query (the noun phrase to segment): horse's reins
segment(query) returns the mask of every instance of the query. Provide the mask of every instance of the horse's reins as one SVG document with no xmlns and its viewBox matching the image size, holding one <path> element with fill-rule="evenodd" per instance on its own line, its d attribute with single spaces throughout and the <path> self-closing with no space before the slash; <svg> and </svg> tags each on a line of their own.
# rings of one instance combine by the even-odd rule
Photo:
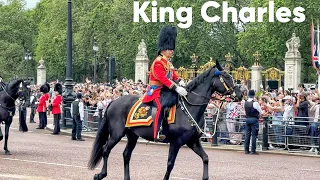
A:
<svg viewBox="0 0 320 180">
<path fill-rule="evenodd" d="M 196 126 L 198 132 L 203 134 L 207 136 L 208 136 L 199 126 L 198 124 L 192 116 L 189 111 L 185 105 L 185 104 L 183 100 L 184 99 L 191 105 L 196 106 L 200 106 L 208 104 L 206 103 L 200 104 L 196 104 L 189 102 L 189 101 L 186 96 L 183 96 L 183 98 L 181 98 L 181 110 L 188 116 L 190 123 L 191 121 L 191 126 Z M 232 92 L 234 89 L 234 88 L 230 86 L 224 79 L 223 76 L 220 75 L 219 78 L 221 82 L 224 86 L 226 90 L 226 92 L 225 94 Z M 221 107 L 223 103 L 222 101 L 219 106 L 217 114 L 213 131 L 213 134 L 209 136 L 211 137 L 215 135 L 217 126 L 217 122 Z M 211 97 L 209 97 L 203 96 L 198 94 L 193 91 L 190 92 L 194 94 L 196 94 L 195 95 L 209 99 L 211 99 Z M 214 83 L 212 84 L 215 84 L 215 80 Z M 229 85 L 229 87 L 227 86 Z"/>
<path fill-rule="evenodd" d="M 15 109 L 15 105 L 11 107 L 4 106 L 4 105 L 0 103 L 0 107 L 1 107 L 9 111 L 10 111 L 14 109 Z M 3 90 L 12 100 L 16 101 L 5 89 L 2 85 L 3 84 L 0 85 Z"/>
<path fill-rule="evenodd" d="M 5 89 L 2 85 L 1 83 L 1 87 L 4 91 L 11 99 L 15 101 L 15 100 Z"/>
</svg>

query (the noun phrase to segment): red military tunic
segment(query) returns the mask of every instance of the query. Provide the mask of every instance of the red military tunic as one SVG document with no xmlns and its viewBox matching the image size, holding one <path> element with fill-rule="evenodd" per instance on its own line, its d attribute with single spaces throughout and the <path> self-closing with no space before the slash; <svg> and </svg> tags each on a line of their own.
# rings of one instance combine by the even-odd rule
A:
<svg viewBox="0 0 320 180">
<path fill-rule="evenodd" d="M 46 101 L 48 101 L 50 97 L 49 93 L 45 93 L 47 94 L 44 94 Z"/>
<path fill-rule="evenodd" d="M 45 95 L 42 95 L 39 100 L 38 102 L 40 103 L 38 103 L 37 112 L 46 112 L 46 99 Z"/>
<path fill-rule="evenodd" d="M 61 114 L 61 110 L 60 105 L 62 101 L 62 96 L 60 95 L 56 95 L 52 103 L 52 114 Z"/>
<path fill-rule="evenodd" d="M 141 101 L 145 103 L 150 102 L 155 99 L 160 97 L 160 91 L 163 87 L 163 85 L 169 88 L 170 89 L 172 89 L 174 85 L 176 85 L 174 81 L 180 80 L 179 79 L 179 78 L 174 70 L 173 65 L 169 62 L 167 57 L 159 55 L 154 61 L 150 69 L 149 80 L 149 84 L 146 90 L 146 93 Z"/>
<path fill-rule="evenodd" d="M 164 85 L 170 89 L 171 89 L 178 85 L 173 81 L 175 81 L 179 80 L 179 78 L 174 70 L 173 65 L 169 62 L 167 57 L 159 55 L 154 61 L 150 69 L 149 82 L 146 92 L 142 100 L 143 103 L 147 103 L 150 102 L 154 100 L 155 104 L 156 104 L 157 108 L 156 116 L 154 122 L 154 129 L 153 134 L 155 140 L 157 136 L 158 124 L 162 107 L 162 106 L 159 99 L 160 95 L 160 92 Z"/>
</svg>

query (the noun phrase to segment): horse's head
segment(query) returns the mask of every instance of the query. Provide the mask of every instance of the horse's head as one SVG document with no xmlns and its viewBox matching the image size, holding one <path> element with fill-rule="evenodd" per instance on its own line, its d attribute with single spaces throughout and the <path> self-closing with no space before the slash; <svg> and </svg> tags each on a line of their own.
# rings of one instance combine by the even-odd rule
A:
<svg viewBox="0 0 320 180">
<path fill-rule="evenodd" d="M 223 95 L 228 95 L 235 96 L 233 97 L 237 100 L 241 100 L 242 98 L 242 94 L 240 88 L 234 84 L 234 81 L 231 75 L 222 68 L 222 67 L 217 60 L 216 63 L 216 65 L 210 70 L 210 74 L 212 78 L 212 87 L 213 92 L 217 92 Z"/>
<path fill-rule="evenodd" d="M 224 70 L 221 66 L 218 61 L 217 61 L 215 66 L 206 71 L 201 74 L 187 85 L 186 89 L 193 94 L 198 94 L 198 95 L 207 97 L 207 99 L 210 99 L 212 94 L 216 92 L 223 95 L 227 95 L 236 96 L 235 100 L 236 99 L 238 100 L 242 99 L 242 95 L 239 87 L 235 86 L 234 83 L 232 76 L 225 71 Z"/>
<path fill-rule="evenodd" d="M 27 93 L 28 87 L 27 88 L 28 84 L 28 83 L 24 81 L 22 79 L 18 80 L 17 80 L 10 83 L 8 85 L 6 88 L 7 95 L 8 95 L 15 100 L 16 99 L 20 96 L 21 96 L 21 92 Z"/>
</svg>

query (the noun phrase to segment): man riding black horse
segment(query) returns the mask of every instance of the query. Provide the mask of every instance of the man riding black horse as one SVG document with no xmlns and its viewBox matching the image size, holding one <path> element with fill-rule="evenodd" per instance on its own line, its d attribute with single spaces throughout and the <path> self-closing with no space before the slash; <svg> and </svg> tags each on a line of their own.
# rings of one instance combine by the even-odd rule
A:
<svg viewBox="0 0 320 180">
<path fill-rule="evenodd" d="M 169 59 L 173 57 L 175 48 L 175 44 L 177 33 L 176 28 L 171 26 L 167 26 L 161 29 L 158 44 L 158 57 L 154 61 L 150 68 L 149 83 L 146 93 L 142 100 L 143 103 L 147 103 L 153 105 L 157 107 L 157 111 L 156 116 L 154 122 L 154 139 L 162 141 L 167 137 L 160 132 L 159 131 L 164 113 L 164 108 L 174 106 L 178 100 L 177 95 L 186 96 L 188 92 L 181 86 L 185 86 L 184 81 L 178 77 L 176 71 L 175 73 L 174 68 Z M 175 83 L 179 83 L 179 86 Z"/>
</svg>

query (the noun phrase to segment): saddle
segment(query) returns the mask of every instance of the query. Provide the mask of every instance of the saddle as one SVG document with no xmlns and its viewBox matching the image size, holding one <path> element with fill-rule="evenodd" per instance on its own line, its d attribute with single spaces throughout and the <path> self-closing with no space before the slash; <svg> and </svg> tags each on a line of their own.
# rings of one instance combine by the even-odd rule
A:
<svg viewBox="0 0 320 180">
<path fill-rule="evenodd" d="M 139 99 L 132 107 L 130 111 L 129 112 L 126 122 L 126 127 L 132 127 L 147 126 L 151 126 L 151 125 L 154 121 L 155 116 L 157 109 L 155 106 L 151 106 L 148 104 L 143 103 L 141 99 Z M 175 123 L 176 105 L 172 106 L 174 107 L 169 108 L 165 108 L 164 112 L 165 112 L 164 120 L 165 119 L 166 119 L 168 124 L 172 124 Z"/>
</svg>

